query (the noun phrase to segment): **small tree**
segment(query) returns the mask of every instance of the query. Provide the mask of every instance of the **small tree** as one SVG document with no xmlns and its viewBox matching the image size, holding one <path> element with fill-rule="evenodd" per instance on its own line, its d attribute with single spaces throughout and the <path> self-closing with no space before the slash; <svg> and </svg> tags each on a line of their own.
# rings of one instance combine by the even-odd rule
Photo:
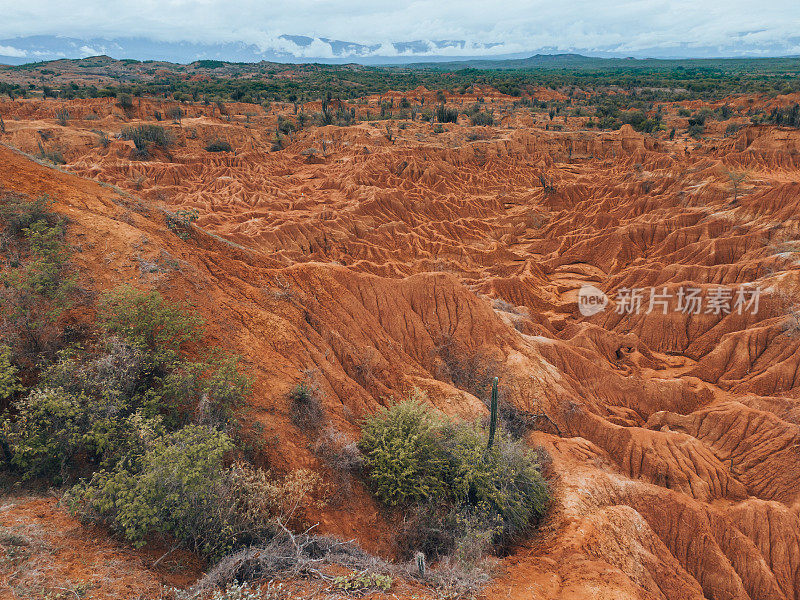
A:
<svg viewBox="0 0 800 600">
<path fill-rule="evenodd" d="M 747 178 L 747 173 L 744 171 L 738 171 L 726 170 L 725 174 L 728 179 L 733 196 L 732 203 L 736 204 L 738 200 L 738 196 L 742 185 Z"/>
<path fill-rule="evenodd" d="M 61 109 L 56 112 L 56 119 L 59 125 L 63 126 L 67 126 L 70 116 L 69 111 L 65 109 Z"/>
<path fill-rule="evenodd" d="M 184 115 L 184 111 L 178 106 L 173 106 L 168 109 L 166 113 L 168 117 L 172 119 L 174 124 L 180 124 L 182 119 Z"/>
<path fill-rule="evenodd" d="M 130 116 L 134 108 L 133 97 L 129 94 L 122 93 L 117 95 L 117 106 L 122 109 L 126 116 Z"/>
</svg>

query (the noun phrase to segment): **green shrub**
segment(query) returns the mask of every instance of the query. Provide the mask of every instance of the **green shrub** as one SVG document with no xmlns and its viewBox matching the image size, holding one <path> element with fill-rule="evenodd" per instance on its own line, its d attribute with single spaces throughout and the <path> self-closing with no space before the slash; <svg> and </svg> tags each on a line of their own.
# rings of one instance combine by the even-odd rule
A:
<svg viewBox="0 0 800 600">
<path fill-rule="evenodd" d="M 43 221 L 46 225 L 52 227 L 58 224 L 60 219 L 52 210 L 53 201 L 46 195 L 33 200 L 20 196 L 12 195 L 2 198 L 0 205 L 0 218 L 5 224 L 5 229 L 12 237 L 22 237 L 23 231 L 39 221 Z"/>
<path fill-rule="evenodd" d="M 162 409 L 176 417 L 189 411 L 194 411 L 194 422 L 223 427 L 232 419 L 235 409 L 242 406 L 251 390 L 251 380 L 239 370 L 240 357 L 213 351 L 203 360 L 195 362 L 179 362 L 170 373 L 162 379 L 163 388 L 160 392 L 159 403 Z"/>
<path fill-rule="evenodd" d="M 688 126 L 687 133 L 692 137 L 696 139 L 702 136 L 705 131 L 704 125 L 697 123 L 693 123 Z"/>
<path fill-rule="evenodd" d="M 18 377 L 18 370 L 11 361 L 11 349 L 7 346 L 0 346 L 0 401 L 4 401 L 13 396 L 17 393 L 23 390 Z"/>
<path fill-rule="evenodd" d="M 443 103 L 437 106 L 435 113 L 436 119 L 439 123 L 456 123 L 458 119 L 458 111 L 455 109 L 451 109 L 447 108 Z"/>
<path fill-rule="evenodd" d="M 480 111 L 471 116 L 470 119 L 471 125 L 476 126 L 491 126 L 494 124 L 494 120 L 493 115 L 489 113 L 484 111 Z"/>
<path fill-rule="evenodd" d="M 172 213 L 167 213 L 165 219 L 166 225 L 169 230 L 174 232 L 179 238 L 185 241 L 190 238 L 191 224 L 199 218 L 199 211 L 196 209 L 180 209 Z"/>
<path fill-rule="evenodd" d="M 90 352 L 76 345 L 60 351 L 55 362 L 41 372 L 39 386 L 14 405 L 13 418 L 7 419 L 3 427 L 6 455 L 24 476 L 48 476 L 60 480 L 92 465 L 111 468 L 124 458 L 129 461 L 138 443 L 141 420 L 152 421 L 150 428 L 166 433 L 188 423 L 202 424 L 224 429 L 232 419 L 235 408 L 242 405 L 250 390 L 250 380 L 239 371 L 239 358 L 215 350 L 196 361 L 187 361 L 180 355 L 181 345 L 200 336 L 199 319 L 167 303 L 155 292 L 139 292 L 130 288 L 120 288 L 105 296 L 100 309 L 101 325 L 106 334 Z M 13 370 L 8 370 L 11 384 L 13 390 Z M 4 373 L 2 357 L 0 353 L 0 373 Z"/>
<path fill-rule="evenodd" d="M 171 535 L 187 543 L 193 550 L 216 554 L 225 543 L 227 523 L 215 521 L 219 514 L 214 506 L 223 483 L 223 454 L 232 448 L 232 443 L 226 434 L 213 429 L 191 425 L 173 433 L 153 439 L 141 456 L 129 461 L 121 461 L 112 471 L 100 470 L 90 480 L 74 487 L 67 499 L 72 510 L 94 511 L 135 545 L 141 546 L 152 533 Z"/>
<path fill-rule="evenodd" d="M 64 239 L 65 233 L 63 222 L 47 211 L 46 202 L 41 199 L 27 206 L 21 203 L 11 206 L 6 215 L 6 229 L 21 235 L 21 239 L 15 240 L 15 260 L 10 267 L 0 273 L 0 319 L 7 333 L 6 342 L 13 350 L 26 356 L 33 362 L 49 357 L 58 334 L 56 325 L 61 315 L 70 305 L 70 295 L 75 283 L 75 278 L 67 275 L 67 264 L 69 249 Z"/>
<path fill-rule="evenodd" d="M 226 141 L 217 139 L 213 140 L 206 145 L 205 150 L 209 152 L 231 152 L 232 148 L 230 144 Z"/>
<path fill-rule="evenodd" d="M 51 389 L 34 389 L 28 396 L 16 403 L 14 420 L 4 422 L 2 432 L 12 453 L 11 463 L 23 473 L 23 478 L 38 476 L 54 477 L 58 481 L 63 480 L 69 464 L 78 454 L 87 459 L 101 454 L 117 442 L 118 423 L 109 413 L 109 401 L 69 393 L 59 388 Z"/>
<path fill-rule="evenodd" d="M 362 438 L 359 444 L 364 456 L 368 481 L 381 501 L 390 506 L 404 505 L 411 510 L 398 539 L 401 549 L 408 553 L 418 550 L 437 556 L 451 555 L 461 562 L 470 561 L 477 562 L 494 544 L 506 542 L 538 521 L 545 513 L 549 499 L 549 491 L 536 459 L 522 441 L 515 441 L 506 431 L 499 430 L 493 446 L 489 449 L 487 430 L 478 424 L 454 423 L 430 415 L 418 396 L 410 400 L 394 405 L 367 418 L 362 424 Z"/>
<path fill-rule="evenodd" d="M 213 558 L 218 558 L 235 549 L 270 540 L 283 527 L 295 522 L 297 508 L 309 504 L 310 496 L 320 485 L 320 478 L 309 471 L 296 471 L 281 479 L 274 478 L 267 472 L 239 462 L 224 468 L 223 456 L 234 447 L 231 438 L 216 429 L 191 424 L 170 434 L 142 436 L 143 453 L 118 463 L 114 469 L 98 471 L 92 478 L 72 488 L 65 498 L 71 510 L 86 518 L 101 519 L 136 545 L 141 547 L 152 534 L 169 535 L 191 549 Z"/>
<path fill-rule="evenodd" d="M 158 291 L 140 291 L 128 286 L 120 286 L 104 295 L 99 305 L 98 320 L 100 326 L 105 333 L 119 336 L 135 347 L 146 350 L 155 368 L 163 369 L 174 364 L 178 359 L 181 348 L 186 344 L 197 340 L 201 337 L 203 321 L 200 317 L 166 301 Z"/>
<path fill-rule="evenodd" d="M 148 156 L 150 152 L 150 144 L 153 144 L 164 149 L 168 148 L 174 141 L 172 134 L 161 126 L 149 124 L 146 124 L 134 127 L 126 127 L 122 129 L 121 135 L 123 139 L 133 141 L 138 154 L 142 156 Z"/>
<path fill-rule="evenodd" d="M 367 418 L 362 425 L 362 437 L 359 444 L 368 468 L 367 478 L 379 499 L 390 507 L 414 502 L 418 503 L 446 496 L 448 491 L 445 476 L 448 465 L 437 436 L 440 424 L 429 412 L 419 399 L 415 398 L 383 409 Z"/>
<path fill-rule="evenodd" d="M 130 94 L 123 93 L 117 95 L 117 106 L 121 108 L 126 114 L 130 113 L 134 109 L 133 99 Z"/>
<path fill-rule="evenodd" d="M 393 578 L 389 575 L 383 575 L 375 573 L 363 572 L 353 572 L 347 575 L 341 575 L 334 578 L 333 583 L 334 588 L 347 592 L 361 592 L 371 590 L 379 590 L 385 592 L 389 590 L 393 583 Z"/>
<path fill-rule="evenodd" d="M 444 447 L 449 459 L 448 477 L 453 495 L 457 503 L 480 507 L 500 517 L 503 536 L 513 536 L 541 518 L 545 512 L 549 497 L 547 487 L 534 457 L 522 441 L 512 439 L 510 435 L 502 431 L 491 448 L 487 449 L 487 434 L 484 428 L 470 424 L 447 426 L 442 437 Z"/>
</svg>

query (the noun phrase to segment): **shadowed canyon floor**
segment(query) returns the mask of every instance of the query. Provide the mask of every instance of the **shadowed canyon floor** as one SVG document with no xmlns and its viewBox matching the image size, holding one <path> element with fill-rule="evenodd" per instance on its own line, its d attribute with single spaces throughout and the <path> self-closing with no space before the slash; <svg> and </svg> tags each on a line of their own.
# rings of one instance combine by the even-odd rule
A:
<svg viewBox="0 0 800 600">
<path fill-rule="evenodd" d="M 507 96 L 485 94 L 501 125 L 481 128 L 449 123 L 440 133 L 417 121 L 303 128 L 274 149 L 277 113 L 291 114 L 291 105 L 263 108 L 229 103 L 225 115 L 213 106 L 187 105 L 181 123 L 163 123 L 176 141 L 142 160 L 118 134 L 123 127 L 156 122 L 155 113 L 167 114 L 162 103 L 145 99 L 127 116 L 109 99 L 69 101 L 70 120 L 60 125 L 54 115 L 63 102 L 23 100 L 0 102 L 6 130 L 0 137 L 0 188 L 33 196 L 49 194 L 68 221 L 74 263 L 89 288 L 102 291 L 122 282 L 150 286 L 199 310 L 219 344 L 243 356 L 256 380 L 248 420 L 269 444 L 270 462 L 277 470 L 311 466 L 336 481 L 310 449 L 311 441 L 289 420 L 287 391 L 310 373 L 323 392 L 329 420 L 353 438 L 364 415 L 417 387 L 445 414 L 473 418 L 485 414 L 486 374 L 500 376 L 504 402 L 536 421 L 526 440 L 552 455 L 553 510 L 541 529 L 502 560 L 485 597 L 540 599 L 800 599 L 800 307 L 795 301 L 800 280 L 800 130 L 750 125 L 727 137 L 712 127 L 704 140 L 641 135 L 629 127 L 607 132 L 586 129 L 578 116 L 556 132 L 524 111 L 512 111 Z M 351 493 L 307 515 L 326 533 L 357 539 L 366 549 L 392 555 L 391 524 L 365 489 L 354 480 Z M 679 311 L 676 301 L 684 289 L 696 287 L 704 298 L 732 289 L 728 310 Z M 585 318 L 578 309 L 578 290 L 589 283 L 613 300 L 605 310 Z M 199 216 L 185 241 L 165 226 L 166 211 L 194 209 Z M 0 524 L 5 526 L 37 508 L 21 500 L 0 509 Z M 42 148 L 61 152 L 66 163 L 58 171 L 15 150 L 35 154 Z M 625 289 L 644 290 L 641 311 L 618 310 Z M 735 306 L 736 292 L 762 290 L 758 308 Z M 648 305 L 652 288 L 672 300 L 666 310 Z M 203 148 L 216 138 L 230 143 L 233 152 L 209 153 Z M 142 566 L 138 594 L 161 576 Z M 115 598 L 123 591 L 99 586 L 87 596 Z M 686 126 L 671 106 L 665 105 L 668 126 Z"/>
</svg>

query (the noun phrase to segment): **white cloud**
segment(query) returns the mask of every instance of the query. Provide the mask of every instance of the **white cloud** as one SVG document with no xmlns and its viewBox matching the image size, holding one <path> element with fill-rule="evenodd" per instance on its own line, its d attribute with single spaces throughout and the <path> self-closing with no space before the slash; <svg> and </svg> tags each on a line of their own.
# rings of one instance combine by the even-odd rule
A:
<svg viewBox="0 0 800 600">
<path fill-rule="evenodd" d="M 413 40 L 464 40 L 467 45 L 429 49 L 430 54 L 453 56 L 472 54 L 496 55 L 550 48 L 555 51 L 585 50 L 639 53 L 655 48 L 670 49 L 712 47 L 728 53 L 796 50 L 800 33 L 800 12 L 796 0 L 763 0 L 754 6 L 752 0 L 574 0 L 565 3 L 540 0 L 509 0 L 501 5 L 483 0 L 395 0 L 390 4 L 368 0 L 295 0 L 289 2 L 252 0 L 85 0 L 69 3 L 53 0 L 32 0 L 6 7 L 0 27 L 0 38 L 35 35 L 59 35 L 86 38 L 146 37 L 160 41 L 239 42 L 256 45 L 263 50 L 283 50 L 301 57 L 332 57 L 331 47 L 317 39 L 306 47 L 278 37 L 282 34 L 306 35 L 380 46 L 373 54 L 400 55 L 390 42 Z"/>
<path fill-rule="evenodd" d="M 22 58 L 27 56 L 27 52 L 23 50 L 10 46 L 0 45 L 0 55 L 13 57 Z"/>
</svg>

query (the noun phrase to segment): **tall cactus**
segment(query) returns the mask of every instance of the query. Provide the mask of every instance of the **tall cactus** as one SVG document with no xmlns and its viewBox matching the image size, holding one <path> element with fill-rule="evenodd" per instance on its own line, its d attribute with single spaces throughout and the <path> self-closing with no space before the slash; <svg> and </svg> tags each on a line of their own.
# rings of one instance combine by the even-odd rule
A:
<svg viewBox="0 0 800 600">
<path fill-rule="evenodd" d="M 498 377 L 494 377 L 492 382 L 491 405 L 490 430 L 487 448 L 491 448 L 494 442 L 497 423 L 498 405 Z"/>
<path fill-rule="evenodd" d="M 414 556 L 416 564 L 420 578 L 425 579 L 426 575 L 426 558 L 424 553 L 418 551 Z"/>
</svg>

